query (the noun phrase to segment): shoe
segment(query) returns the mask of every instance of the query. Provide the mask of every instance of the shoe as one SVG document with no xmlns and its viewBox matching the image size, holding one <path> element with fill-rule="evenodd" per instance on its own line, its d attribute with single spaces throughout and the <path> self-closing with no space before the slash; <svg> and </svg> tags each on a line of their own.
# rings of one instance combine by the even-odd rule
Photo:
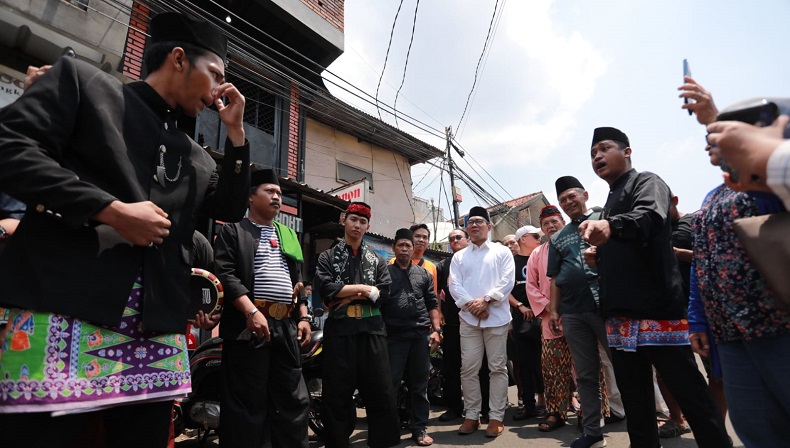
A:
<svg viewBox="0 0 790 448">
<path fill-rule="evenodd" d="M 603 435 L 599 436 L 593 436 L 584 434 L 577 439 L 571 444 L 571 448 L 601 448 L 606 446 L 606 441 Z"/>
<path fill-rule="evenodd" d="M 535 417 L 537 417 L 540 415 L 537 410 L 531 410 L 521 409 L 513 416 L 513 420 L 517 421 L 524 420 Z"/>
<path fill-rule="evenodd" d="M 448 409 L 448 410 L 438 417 L 438 421 L 443 422 L 448 422 L 454 420 L 455 420 L 461 417 L 461 415 L 452 410 Z"/>
<path fill-rule="evenodd" d="M 433 439 L 429 436 L 425 430 L 420 430 L 413 433 L 411 438 L 416 442 L 418 446 L 429 446 L 433 444 Z"/>
<path fill-rule="evenodd" d="M 658 428 L 658 434 L 660 438 L 673 438 L 678 437 L 683 434 L 689 433 L 691 430 L 687 424 L 679 424 L 672 420 L 668 420 Z"/>
<path fill-rule="evenodd" d="M 485 436 L 490 438 L 494 438 L 500 436 L 504 429 L 504 425 L 500 420 L 491 419 L 486 429 Z"/>
<path fill-rule="evenodd" d="M 464 419 L 464 421 L 458 430 L 458 435 L 467 435 L 472 434 L 478 430 L 480 424 L 478 420 Z"/>
</svg>

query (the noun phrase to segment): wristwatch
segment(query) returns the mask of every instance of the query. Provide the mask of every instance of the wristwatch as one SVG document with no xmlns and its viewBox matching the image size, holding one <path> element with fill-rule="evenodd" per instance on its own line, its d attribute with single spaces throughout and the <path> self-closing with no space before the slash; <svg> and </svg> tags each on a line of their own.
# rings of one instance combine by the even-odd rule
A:
<svg viewBox="0 0 790 448">
<path fill-rule="evenodd" d="M 484 301 L 487 303 L 489 303 L 492 299 L 489 295 L 485 295 L 484 297 Z"/>
<path fill-rule="evenodd" d="M 443 329 L 440 327 L 433 329 L 433 332 L 436 332 L 441 335 L 443 334 Z"/>
<path fill-rule="evenodd" d="M 517 304 L 517 308 L 520 308 L 521 306 L 525 306 L 522 302 L 518 302 Z"/>
<path fill-rule="evenodd" d="M 9 236 L 9 235 L 6 229 L 1 226 L 0 227 L 0 241 L 7 239 Z"/>
</svg>

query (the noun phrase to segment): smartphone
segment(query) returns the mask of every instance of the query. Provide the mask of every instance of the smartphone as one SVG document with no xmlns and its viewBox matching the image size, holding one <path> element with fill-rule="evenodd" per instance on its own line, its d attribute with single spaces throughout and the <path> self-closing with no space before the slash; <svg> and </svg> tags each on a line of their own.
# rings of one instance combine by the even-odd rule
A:
<svg viewBox="0 0 790 448">
<path fill-rule="evenodd" d="M 685 77 L 687 76 L 692 77 L 689 65 L 687 59 L 683 59 L 683 70 L 684 84 L 685 82 Z M 688 98 L 684 98 L 684 104 L 688 104 L 689 100 Z M 687 110 L 689 115 L 692 115 L 693 113 L 691 110 Z"/>
</svg>

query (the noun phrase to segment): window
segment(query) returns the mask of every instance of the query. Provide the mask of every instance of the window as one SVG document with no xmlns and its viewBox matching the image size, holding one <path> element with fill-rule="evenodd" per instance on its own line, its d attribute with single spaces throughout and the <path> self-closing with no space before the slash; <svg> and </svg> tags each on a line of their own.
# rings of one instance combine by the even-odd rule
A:
<svg viewBox="0 0 790 448">
<path fill-rule="evenodd" d="M 341 162 L 337 162 L 337 180 L 340 182 L 351 183 L 363 178 L 369 179 L 369 190 L 373 192 L 374 186 L 372 173 L 347 165 Z"/>
</svg>

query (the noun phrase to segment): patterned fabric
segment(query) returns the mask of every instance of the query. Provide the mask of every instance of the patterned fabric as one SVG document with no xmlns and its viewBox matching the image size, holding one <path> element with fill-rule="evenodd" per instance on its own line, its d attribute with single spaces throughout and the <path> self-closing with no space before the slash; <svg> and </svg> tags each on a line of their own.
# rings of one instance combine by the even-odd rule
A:
<svg viewBox="0 0 790 448">
<path fill-rule="evenodd" d="M 544 381 L 546 405 L 547 413 L 551 414 L 554 413 L 559 414 L 561 418 L 566 419 L 565 413 L 570 395 L 571 385 L 574 381 L 571 355 L 565 337 L 561 337 L 553 339 L 543 339 L 541 361 Z"/>
<path fill-rule="evenodd" d="M 664 346 L 689 345 L 689 327 L 687 319 L 675 320 L 662 320 L 634 319 L 622 317 L 606 318 L 606 330 L 610 349 L 618 349 L 635 352 L 638 346 Z"/>
<path fill-rule="evenodd" d="M 734 232 L 733 223 L 735 219 L 769 213 L 781 208 L 781 204 L 775 196 L 756 193 L 738 193 L 722 184 L 712 191 L 705 200 L 694 222 L 694 261 L 698 287 L 710 328 L 717 342 L 725 342 L 775 336 L 790 333 L 790 313 L 777 310 L 772 295 L 765 281 L 757 270 Z"/>
<path fill-rule="evenodd" d="M 33 412 L 52 412 L 56 414 L 99 409 L 124 403 L 172 399 L 186 395 L 191 389 L 189 365 L 186 348 L 186 337 L 181 334 L 163 334 L 141 331 L 142 303 L 142 287 L 138 276 L 130 295 L 119 327 L 96 326 L 82 320 L 62 315 L 15 309 L 11 310 L 8 336 L 0 352 L 0 413 Z"/>
<path fill-rule="evenodd" d="M 346 269 L 349 261 L 349 253 L 345 240 L 341 240 L 333 249 L 332 265 L 333 273 L 335 277 L 335 283 L 354 284 L 353 279 L 349 278 L 349 270 Z M 362 252 L 361 263 L 361 275 L 363 280 L 363 284 L 372 285 L 377 285 L 377 271 L 378 259 L 372 249 L 371 250 L 363 240 L 358 250 Z"/>
</svg>

